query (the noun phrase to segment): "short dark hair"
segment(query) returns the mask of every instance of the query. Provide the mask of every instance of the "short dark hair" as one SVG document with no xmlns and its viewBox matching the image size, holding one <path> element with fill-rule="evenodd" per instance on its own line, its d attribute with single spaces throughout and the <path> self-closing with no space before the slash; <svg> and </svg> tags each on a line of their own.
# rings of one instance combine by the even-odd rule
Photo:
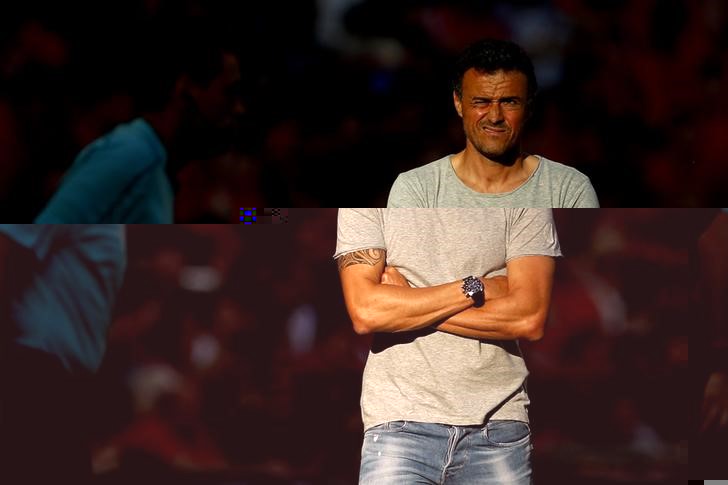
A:
<svg viewBox="0 0 728 485">
<path fill-rule="evenodd" d="M 462 99 L 462 82 L 465 72 L 472 68 L 479 72 L 492 73 L 500 70 L 522 72 L 528 79 L 528 101 L 532 102 L 538 92 L 538 86 L 532 61 L 523 49 L 513 42 L 494 39 L 483 39 L 467 47 L 456 61 L 453 79 L 453 88 L 457 95 Z"/>
<path fill-rule="evenodd" d="M 180 76 L 185 75 L 192 81 L 200 85 L 207 85 L 223 71 L 225 53 L 235 53 L 227 38 L 207 26 L 188 25 L 171 27 L 153 25 L 146 28 L 144 34 L 138 36 L 137 57 L 131 61 L 134 72 L 132 87 L 132 94 L 140 111 L 155 111 L 163 108 L 171 97 L 175 83 Z"/>
</svg>

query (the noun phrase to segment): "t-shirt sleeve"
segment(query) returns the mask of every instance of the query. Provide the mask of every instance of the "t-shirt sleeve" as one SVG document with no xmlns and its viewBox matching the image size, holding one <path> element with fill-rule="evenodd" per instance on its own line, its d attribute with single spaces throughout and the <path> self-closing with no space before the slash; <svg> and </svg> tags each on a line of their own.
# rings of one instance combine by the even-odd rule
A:
<svg viewBox="0 0 728 485">
<path fill-rule="evenodd" d="M 338 210 L 337 239 L 336 251 L 333 258 L 335 259 L 344 254 L 355 251 L 364 249 L 377 248 L 386 249 L 383 231 L 383 222 L 381 209 L 367 208 L 342 208 Z"/>
<path fill-rule="evenodd" d="M 17 224 L 0 224 L 0 232 L 15 243 L 33 253 L 37 261 L 43 261 L 49 253 L 59 233 L 66 230 L 66 226 L 60 225 Z"/>
<path fill-rule="evenodd" d="M 505 209 L 508 211 L 506 261 L 525 256 L 541 255 L 555 257 L 562 256 L 551 209 L 523 208 L 525 209 Z"/>
<path fill-rule="evenodd" d="M 146 170 L 144 154 L 101 142 L 88 147 L 79 155 L 73 166 L 62 181 L 60 186 L 47 205 L 34 221 L 37 223 L 100 223 L 109 214 L 124 192 Z"/>
<path fill-rule="evenodd" d="M 104 277 L 97 278 L 98 289 L 103 292 L 107 301 L 113 302 L 122 284 L 126 266 L 126 234 L 125 226 L 121 224 L 90 224 L 88 225 L 70 225 L 63 226 L 71 228 L 72 243 L 89 261 L 93 262 L 93 272 Z"/>
<path fill-rule="evenodd" d="M 574 193 L 571 202 L 567 207 L 578 208 L 598 208 L 600 207 L 597 195 L 588 177 L 584 176 L 583 180 Z"/>
<path fill-rule="evenodd" d="M 427 201 L 421 186 L 418 182 L 416 177 L 411 177 L 407 172 L 399 174 L 390 191 L 387 206 L 389 208 L 423 208 L 428 207 Z"/>
</svg>

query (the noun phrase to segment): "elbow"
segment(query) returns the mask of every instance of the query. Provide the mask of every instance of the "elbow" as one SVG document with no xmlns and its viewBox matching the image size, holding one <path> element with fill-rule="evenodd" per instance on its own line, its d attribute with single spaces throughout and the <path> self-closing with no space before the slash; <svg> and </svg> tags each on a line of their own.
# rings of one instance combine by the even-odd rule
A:
<svg viewBox="0 0 728 485">
<path fill-rule="evenodd" d="M 366 293 L 361 292 L 350 294 L 346 301 L 347 310 L 352 323 L 352 327 L 355 333 L 359 335 L 366 335 L 376 332 L 375 326 L 377 319 L 371 298 L 368 298 Z"/>
<path fill-rule="evenodd" d="M 524 330 L 522 334 L 522 337 L 530 341 L 537 341 L 542 339 L 544 334 L 545 316 L 538 315 L 528 319 L 524 323 Z"/>
<path fill-rule="evenodd" d="M 352 319 L 353 327 L 356 334 L 361 335 L 367 335 L 373 333 L 371 327 L 362 321 L 356 319 Z"/>
<path fill-rule="evenodd" d="M 351 311 L 351 318 L 354 330 L 356 334 L 361 335 L 366 335 L 370 334 L 374 332 L 374 328 L 371 316 L 369 312 L 362 308 L 356 308 Z"/>
<path fill-rule="evenodd" d="M 539 328 L 534 328 L 528 331 L 524 336 L 525 339 L 533 342 L 541 340 L 543 336 L 544 332 L 542 327 L 537 327 Z"/>
</svg>

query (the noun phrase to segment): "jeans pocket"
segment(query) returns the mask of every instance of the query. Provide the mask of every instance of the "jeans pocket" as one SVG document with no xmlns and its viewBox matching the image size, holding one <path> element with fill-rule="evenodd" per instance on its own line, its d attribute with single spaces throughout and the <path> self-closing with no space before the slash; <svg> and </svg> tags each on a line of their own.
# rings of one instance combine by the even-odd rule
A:
<svg viewBox="0 0 728 485">
<path fill-rule="evenodd" d="M 365 432 L 365 434 L 374 432 L 379 433 L 391 433 L 398 432 L 403 430 L 407 427 L 408 421 L 398 420 L 396 421 L 391 421 L 387 422 L 368 428 Z"/>
<path fill-rule="evenodd" d="M 530 437 L 530 428 L 528 424 L 522 421 L 508 420 L 496 420 L 489 421 L 483 429 L 484 438 L 491 444 L 495 446 L 515 446 L 529 441 Z"/>
<path fill-rule="evenodd" d="M 384 424 L 384 432 L 398 432 L 403 430 L 407 427 L 408 421 L 399 420 L 397 421 L 391 421 Z"/>
<path fill-rule="evenodd" d="M 385 449 L 392 446 L 396 446 L 405 435 L 400 435 L 396 434 L 406 429 L 408 421 L 390 421 L 368 428 L 364 433 L 362 448 L 361 453 L 363 457 L 367 455 L 376 454 L 380 456 Z"/>
</svg>

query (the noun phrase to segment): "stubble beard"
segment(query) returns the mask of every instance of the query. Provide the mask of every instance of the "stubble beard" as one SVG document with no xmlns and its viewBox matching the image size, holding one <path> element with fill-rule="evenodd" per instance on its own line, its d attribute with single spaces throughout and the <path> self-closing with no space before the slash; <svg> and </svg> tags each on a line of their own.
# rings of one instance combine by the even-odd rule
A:
<svg viewBox="0 0 728 485">
<path fill-rule="evenodd" d="M 511 146 L 505 143 L 497 150 L 489 149 L 485 143 L 481 143 L 476 137 L 471 137 L 466 129 L 466 136 L 474 148 L 484 157 L 492 161 L 505 166 L 512 166 L 515 162 L 520 154 L 520 150 L 519 143 L 513 143 Z"/>
</svg>

